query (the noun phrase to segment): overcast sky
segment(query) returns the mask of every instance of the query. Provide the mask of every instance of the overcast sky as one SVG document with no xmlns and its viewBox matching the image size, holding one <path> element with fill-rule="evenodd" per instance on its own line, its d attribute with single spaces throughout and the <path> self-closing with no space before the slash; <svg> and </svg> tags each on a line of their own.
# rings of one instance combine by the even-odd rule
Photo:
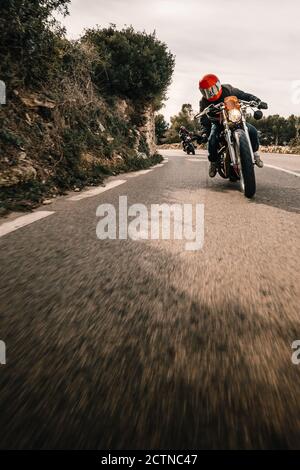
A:
<svg viewBox="0 0 300 470">
<path fill-rule="evenodd" d="M 167 119 L 178 112 L 182 104 L 188 102 L 197 110 L 199 99 L 198 82 L 200 77 L 207 73 L 214 73 L 218 75 L 222 83 L 230 83 L 245 91 L 251 92 L 270 104 L 268 113 L 278 113 L 286 116 L 292 113 L 300 114 L 300 98 L 292 93 L 293 86 L 300 86 L 300 0 L 138 0 L 71 0 L 70 16 L 63 20 L 69 37 L 75 40 L 83 33 L 84 29 L 99 24 L 102 28 L 114 22 L 118 27 L 132 24 L 136 30 L 156 31 L 158 38 L 166 43 L 176 58 L 176 66 L 172 84 L 168 92 L 169 98 L 163 111 Z"/>
</svg>

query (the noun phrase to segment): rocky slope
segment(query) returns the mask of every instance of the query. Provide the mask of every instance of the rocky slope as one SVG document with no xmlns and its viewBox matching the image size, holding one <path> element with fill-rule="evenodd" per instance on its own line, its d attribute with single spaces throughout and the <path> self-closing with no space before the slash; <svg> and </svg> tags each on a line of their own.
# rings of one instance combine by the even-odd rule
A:
<svg viewBox="0 0 300 470">
<path fill-rule="evenodd" d="M 14 90 L 6 105 L 0 108 L 0 201 L 2 214 L 11 209 L 23 210 L 35 207 L 47 199 L 63 193 L 67 190 L 100 183 L 106 175 L 148 167 L 162 158 L 156 154 L 154 117 L 153 107 L 149 106 L 145 109 L 137 108 L 131 101 L 118 99 L 109 104 L 94 94 L 92 86 L 84 93 L 79 89 L 71 89 L 62 85 L 62 92 L 57 95 L 41 92 L 33 92 L 25 90 Z"/>
</svg>

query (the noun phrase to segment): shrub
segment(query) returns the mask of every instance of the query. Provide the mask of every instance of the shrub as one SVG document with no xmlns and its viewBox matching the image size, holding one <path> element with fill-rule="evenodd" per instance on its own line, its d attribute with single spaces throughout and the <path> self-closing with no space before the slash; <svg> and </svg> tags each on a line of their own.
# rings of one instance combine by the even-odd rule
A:
<svg viewBox="0 0 300 470">
<path fill-rule="evenodd" d="M 91 29 L 87 30 L 83 40 L 92 43 L 98 52 L 99 60 L 94 64 L 93 77 L 96 85 L 102 90 L 122 97 L 126 97 L 144 102 L 155 100 L 158 97 L 162 98 L 167 88 L 170 83 L 174 67 L 174 57 L 168 50 L 166 44 L 160 41 L 156 38 L 155 33 L 151 34 L 144 32 L 137 32 L 131 27 L 127 27 L 119 31 L 113 24 L 109 28 L 99 29 Z"/>
<path fill-rule="evenodd" d="M 186 127 L 188 131 L 193 132 L 197 132 L 197 123 L 193 117 L 193 112 L 191 104 L 187 103 L 183 104 L 180 112 L 176 115 L 171 118 L 171 125 L 166 133 L 166 140 L 165 138 L 166 143 L 172 143 L 179 142 L 180 140 L 178 133 L 181 125 L 182 126 Z"/>
<path fill-rule="evenodd" d="M 53 63 L 59 60 L 58 47 L 59 41 L 63 35 L 64 30 L 59 25 L 53 17 L 53 13 L 57 10 L 67 15 L 67 6 L 70 0 L 1 0 L 0 7 L 0 73 L 1 77 L 6 83 L 10 83 L 14 86 L 20 85 L 33 86 L 40 81 L 47 79 L 53 67 Z"/>
<path fill-rule="evenodd" d="M 155 116 L 155 130 L 156 140 L 157 144 L 162 144 L 165 137 L 166 131 L 168 130 L 169 126 L 164 117 L 162 114 L 159 114 Z"/>
</svg>

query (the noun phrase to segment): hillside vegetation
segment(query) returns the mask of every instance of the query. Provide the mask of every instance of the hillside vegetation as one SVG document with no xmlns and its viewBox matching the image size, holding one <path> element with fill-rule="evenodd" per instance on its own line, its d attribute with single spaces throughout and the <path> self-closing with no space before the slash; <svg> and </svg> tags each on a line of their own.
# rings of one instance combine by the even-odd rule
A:
<svg viewBox="0 0 300 470">
<path fill-rule="evenodd" d="M 154 112 L 160 108 L 167 88 L 170 83 L 174 66 L 174 57 L 168 50 L 166 45 L 158 40 L 155 35 L 134 31 L 131 26 L 118 31 L 114 24 L 107 28 L 90 29 L 77 41 L 67 40 L 63 29 L 53 17 L 56 12 L 67 14 L 68 0 L 2 0 L 0 6 L 0 77 L 7 85 L 7 104 L 0 109 L 0 194 L 2 210 L 31 208 L 39 204 L 46 198 L 60 194 L 71 188 L 79 188 L 101 182 L 106 175 L 149 166 L 162 158 L 156 154 Z"/>
</svg>

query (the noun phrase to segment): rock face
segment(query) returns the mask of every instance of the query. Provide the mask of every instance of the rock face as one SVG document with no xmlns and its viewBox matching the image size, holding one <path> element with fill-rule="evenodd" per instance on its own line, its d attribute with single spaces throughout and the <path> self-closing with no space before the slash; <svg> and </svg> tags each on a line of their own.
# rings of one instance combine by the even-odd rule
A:
<svg viewBox="0 0 300 470">
<path fill-rule="evenodd" d="M 135 130 L 137 139 L 135 146 L 136 151 L 138 149 L 141 137 L 143 135 L 149 148 L 150 156 L 156 153 L 155 127 L 155 115 L 153 107 L 150 105 L 144 110 L 143 117 L 145 122 L 144 125 Z M 129 109 L 128 103 L 124 100 L 119 100 L 117 104 L 117 110 L 125 119 L 128 118 L 128 107 Z"/>
<path fill-rule="evenodd" d="M 153 159 L 157 158 L 155 138 L 155 118 L 153 106 L 144 107 L 129 100 L 116 98 L 109 104 L 94 95 L 80 93 L 68 95 L 63 95 L 64 101 L 60 104 L 59 100 L 54 101 L 45 94 L 14 90 L 8 105 L 0 107 L 0 121 L 6 124 L 1 130 L 0 141 L 0 204 L 11 204 L 13 197 L 26 199 L 31 197 L 32 187 L 36 193 L 35 199 L 41 201 L 42 197 L 55 194 L 75 186 L 82 187 L 87 184 L 97 184 L 106 174 L 138 168 L 145 168 L 153 163 Z"/>
<path fill-rule="evenodd" d="M 144 115 L 146 122 L 144 126 L 139 130 L 143 133 L 144 133 L 150 152 L 151 155 L 155 153 L 156 153 L 155 131 L 155 117 L 154 110 L 152 106 L 149 106 L 146 110 L 144 114 Z"/>
<path fill-rule="evenodd" d="M 18 184 L 27 182 L 35 180 L 37 176 L 37 171 L 33 166 L 31 161 L 26 160 L 26 156 L 25 152 L 21 152 L 20 155 L 18 164 L 13 166 L 8 167 L 6 170 L 0 172 L 0 187 L 9 187 L 14 186 Z"/>
</svg>

